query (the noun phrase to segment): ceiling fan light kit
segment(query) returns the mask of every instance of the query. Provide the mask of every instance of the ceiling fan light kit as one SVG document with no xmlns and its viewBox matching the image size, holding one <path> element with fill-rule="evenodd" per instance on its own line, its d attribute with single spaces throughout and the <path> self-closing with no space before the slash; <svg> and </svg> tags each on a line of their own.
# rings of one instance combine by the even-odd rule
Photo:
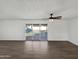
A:
<svg viewBox="0 0 79 59">
<path fill-rule="evenodd" d="M 61 20 L 62 16 L 59 16 L 53 17 L 53 13 L 51 13 L 49 18 L 49 22 L 53 22 L 55 20 L 53 19 L 57 19 Z"/>
<path fill-rule="evenodd" d="M 49 22 L 53 22 L 54 20 L 53 19 L 49 19 Z"/>
</svg>

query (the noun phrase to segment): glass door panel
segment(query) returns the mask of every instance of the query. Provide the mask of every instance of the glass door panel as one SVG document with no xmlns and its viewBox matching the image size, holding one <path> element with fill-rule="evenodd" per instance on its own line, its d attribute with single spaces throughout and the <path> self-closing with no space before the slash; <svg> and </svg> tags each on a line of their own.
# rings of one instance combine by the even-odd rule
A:
<svg viewBox="0 0 79 59">
<path fill-rule="evenodd" d="M 40 29 L 41 34 L 40 39 L 41 40 L 47 40 L 47 24 L 41 24 Z"/>
<path fill-rule="evenodd" d="M 32 28 L 32 24 L 27 24 L 25 29 L 26 31 L 25 36 L 26 34 L 26 39 L 30 41 L 31 40 L 32 40 L 33 33 L 31 32 L 33 32 Z"/>
<path fill-rule="evenodd" d="M 33 27 L 33 40 L 39 41 L 37 40 L 39 40 L 40 28 L 39 24 L 33 24 L 32 29 Z"/>
</svg>

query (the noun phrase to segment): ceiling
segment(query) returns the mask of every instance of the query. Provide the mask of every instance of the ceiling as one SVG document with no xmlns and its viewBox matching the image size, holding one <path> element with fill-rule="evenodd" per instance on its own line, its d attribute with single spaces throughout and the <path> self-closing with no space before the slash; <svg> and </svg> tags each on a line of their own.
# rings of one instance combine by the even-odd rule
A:
<svg viewBox="0 0 79 59">
<path fill-rule="evenodd" d="M 64 19 L 66 19 L 70 18 L 68 19 L 75 18 L 77 17 L 78 9 L 77 7 L 79 6 L 77 6 L 78 2 L 77 0 L 0 0 L 0 19 L 14 18 L 25 19 L 36 19 L 45 18 L 49 17 L 49 15 L 51 12 L 52 10 L 54 13 L 54 15 L 58 15 L 61 16 L 59 15 L 63 16 Z"/>
</svg>

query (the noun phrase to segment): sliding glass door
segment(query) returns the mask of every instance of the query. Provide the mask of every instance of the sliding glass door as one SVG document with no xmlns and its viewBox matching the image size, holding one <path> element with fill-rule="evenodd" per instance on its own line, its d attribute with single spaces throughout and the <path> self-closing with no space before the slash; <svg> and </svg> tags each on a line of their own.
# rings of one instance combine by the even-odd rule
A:
<svg viewBox="0 0 79 59">
<path fill-rule="evenodd" d="M 26 30 L 25 28 L 26 32 L 25 35 L 26 33 L 26 40 L 29 41 L 37 41 L 41 40 L 42 41 L 46 41 L 47 39 L 47 24 L 26 24 Z"/>
</svg>

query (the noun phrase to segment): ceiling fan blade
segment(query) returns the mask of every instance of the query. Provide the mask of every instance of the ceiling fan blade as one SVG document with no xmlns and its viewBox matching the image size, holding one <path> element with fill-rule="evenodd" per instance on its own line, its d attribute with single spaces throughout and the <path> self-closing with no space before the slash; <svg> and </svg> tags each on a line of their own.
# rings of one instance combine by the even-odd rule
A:
<svg viewBox="0 0 79 59">
<path fill-rule="evenodd" d="M 62 17 L 63 16 L 59 16 L 55 17 L 51 17 L 54 19 L 60 20 Z"/>
</svg>

